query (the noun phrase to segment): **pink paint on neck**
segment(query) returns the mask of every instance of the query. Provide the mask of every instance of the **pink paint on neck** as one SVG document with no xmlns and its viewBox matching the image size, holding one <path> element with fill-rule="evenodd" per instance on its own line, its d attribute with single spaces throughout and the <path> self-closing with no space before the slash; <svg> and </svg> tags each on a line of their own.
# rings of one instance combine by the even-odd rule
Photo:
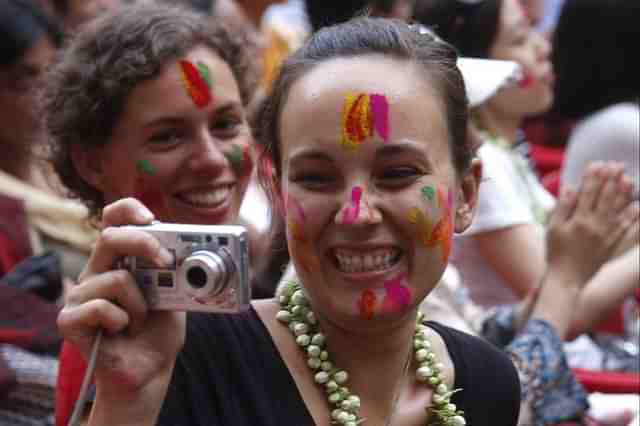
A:
<svg viewBox="0 0 640 426">
<path fill-rule="evenodd" d="M 373 120 L 376 131 L 384 141 L 385 143 L 388 142 L 389 136 L 389 122 L 388 118 L 389 112 L 389 107 L 387 99 L 384 95 L 374 94 L 370 94 L 370 108 L 373 116 Z"/>
<path fill-rule="evenodd" d="M 411 300 L 411 296 L 409 288 L 401 283 L 405 280 L 405 275 L 403 274 L 396 278 L 386 281 L 384 285 L 386 292 L 384 303 L 386 310 L 392 311 L 399 310 L 408 306 Z"/>
<path fill-rule="evenodd" d="M 360 205 L 363 191 L 361 186 L 356 186 L 352 188 L 351 197 L 351 206 L 347 208 L 343 211 L 343 224 L 352 224 L 358 217 L 360 213 Z"/>
</svg>

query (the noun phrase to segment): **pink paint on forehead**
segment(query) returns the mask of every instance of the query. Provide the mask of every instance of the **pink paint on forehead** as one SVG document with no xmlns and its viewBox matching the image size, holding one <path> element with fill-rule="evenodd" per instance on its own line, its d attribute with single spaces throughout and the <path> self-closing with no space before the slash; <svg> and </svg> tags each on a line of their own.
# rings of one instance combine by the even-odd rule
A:
<svg viewBox="0 0 640 426">
<path fill-rule="evenodd" d="M 343 213 L 343 223 L 348 224 L 352 224 L 358 217 L 360 213 L 360 205 L 363 191 L 361 186 L 356 186 L 352 188 L 351 197 L 351 206 L 345 209 Z"/>
<path fill-rule="evenodd" d="M 385 142 L 388 142 L 389 136 L 389 121 L 388 117 L 389 113 L 389 107 L 387 99 L 384 95 L 374 94 L 370 94 L 370 106 L 373 116 L 373 120 L 376 131 Z"/>
</svg>

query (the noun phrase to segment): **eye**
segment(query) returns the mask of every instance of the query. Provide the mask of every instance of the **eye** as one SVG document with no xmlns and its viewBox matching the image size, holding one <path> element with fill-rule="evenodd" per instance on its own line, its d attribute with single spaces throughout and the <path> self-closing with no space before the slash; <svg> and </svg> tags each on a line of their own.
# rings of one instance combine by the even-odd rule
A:
<svg viewBox="0 0 640 426">
<path fill-rule="evenodd" d="M 155 145 L 168 146 L 179 144 L 185 140 L 184 134 L 176 130 L 165 130 L 157 133 L 153 135 L 149 138 L 149 142 Z"/>
<path fill-rule="evenodd" d="M 382 184 L 387 185 L 400 185 L 407 184 L 418 178 L 422 173 L 420 170 L 415 167 L 407 166 L 399 166 L 393 167 L 385 168 L 382 172 L 378 177 L 378 179 Z"/>
<path fill-rule="evenodd" d="M 336 178 L 329 174 L 325 173 L 305 172 L 306 173 L 295 174 L 290 180 L 295 183 L 304 188 L 312 190 L 317 189 L 322 189 L 330 186 L 335 183 Z"/>
<path fill-rule="evenodd" d="M 238 117 L 230 116 L 224 116 L 216 119 L 211 123 L 210 128 L 211 132 L 219 137 L 226 138 L 230 138 L 236 136 L 244 122 L 242 118 Z"/>
</svg>

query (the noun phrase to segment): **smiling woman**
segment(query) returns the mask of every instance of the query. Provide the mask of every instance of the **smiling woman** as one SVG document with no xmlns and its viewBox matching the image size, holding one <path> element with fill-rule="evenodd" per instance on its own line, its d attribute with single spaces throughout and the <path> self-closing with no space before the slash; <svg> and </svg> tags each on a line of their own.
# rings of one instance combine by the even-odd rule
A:
<svg viewBox="0 0 640 426">
<path fill-rule="evenodd" d="M 323 30 L 286 61 L 260 114 L 268 161 L 261 161 L 262 173 L 287 224 L 287 243 L 300 279 L 286 285 L 277 299 L 255 301 L 247 312 L 237 314 L 183 314 L 150 311 L 129 273 L 111 270 L 117 258 L 130 253 L 163 263 L 164 250 L 145 232 L 119 228 L 105 229 L 79 284 L 72 291 L 58 319 L 62 332 L 87 355 L 97 327 L 106 329 L 96 367 L 96 398 L 90 424 L 231 425 L 394 425 L 516 425 L 519 406 L 519 383 L 513 363 L 489 343 L 424 319 L 417 309 L 441 278 L 447 262 L 452 235 L 470 226 L 481 171 L 466 136 L 467 101 L 454 50 L 446 43 L 405 23 L 380 19 L 361 19 Z M 156 216 L 187 220 L 217 220 L 217 182 L 229 183 L 236 192 L 244 176 L 231 164 L 241 158 L 243 135 L 232 117 L 240 97 L 224 64 L 233 65 L 223 54 L 201 42 L 169 57 L 150 78 L 136 83 L 122 100 L 122 112 L 101 145 L 73 150 L 72 158 L 87 181 L 109 201 L 135 193 L 140 175 L 146 189 L 161 189 Z M 108 224 L 147 223 L 152 213 L 132 199 L 113 203 L 103 210 Z M 138 19 L 129 12 L 107 22 L 127 38 Z M 112 28 L 98 27 L 87 39 L 99 38 Z M 189 74 L 178 66 L 178 59 L 191 62 Z M 205 66 L 212 79 L 211 91 L 201 71 Z M 161 8 L 162 19 L 174 20 Z M 501 407 L 488 414 L 488 405 Z"/>
</svg>

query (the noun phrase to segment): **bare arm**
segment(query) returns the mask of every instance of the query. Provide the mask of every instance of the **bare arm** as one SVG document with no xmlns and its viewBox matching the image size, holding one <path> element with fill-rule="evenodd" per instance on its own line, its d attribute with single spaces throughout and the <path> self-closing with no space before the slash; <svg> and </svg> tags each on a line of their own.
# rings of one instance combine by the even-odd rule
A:
<svg viewBox="0 0 640 426">
<path fill-rule="evenodd" d="M 623 255 L 605 264 L 587 284 L 580 294 L 571 326 L 571 335 L 578 335 L 588 331 L 614 309 L 620 306 L 626 298 L 633 294 L 640 284 L 640 246 L 636 246 L 629 250 Z"/>
<path fill-rule="evenodd" d="M 544 235 L 538 231 L 536 225 L 530 224 L 525 224 L 488 232 L 484 232 L 473 236 L 484 258 L 489 264 L 511 289 L 521 301 L 538 285 L 546 268 Z"/>
</svg>

